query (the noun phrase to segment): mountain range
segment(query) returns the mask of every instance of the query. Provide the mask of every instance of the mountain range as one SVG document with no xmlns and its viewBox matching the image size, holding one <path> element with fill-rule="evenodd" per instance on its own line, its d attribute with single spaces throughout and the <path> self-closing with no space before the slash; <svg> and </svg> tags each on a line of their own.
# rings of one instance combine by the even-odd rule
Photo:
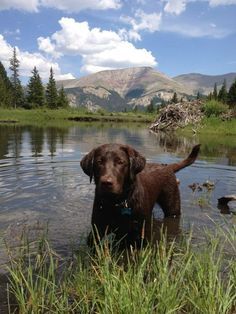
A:
<svg viewBox="0 0 236 314">
<path fill-rule="evenodd" d="M 179 98 L 187 98 L 196 96 L 198 92 L 205 95 L 212 91 L 215 83 L 220 89 L 225 79 L 228 87 L 231 85 L 236 77 L 236 73 L 232 73 L 216 76 L 212 76 L 194 73 L 180 75 L 172 78 L 150 67 L 136 67 L 124 69 L 102 71 L 77 79 L 58 81 L 57 84 L 58 88 L 63 85 L 69 99 L 71 107 L 85 107 L 89 110 L 96 110 L 102 108 L 111 111 L 121 111 L 127 109 L 132 109 L 136 107 L 147 107 L 152 101 L 157 104 L 161 104 L 161 102 L 166 101 L 173 97 L 175 91 Z"/>
</svg>

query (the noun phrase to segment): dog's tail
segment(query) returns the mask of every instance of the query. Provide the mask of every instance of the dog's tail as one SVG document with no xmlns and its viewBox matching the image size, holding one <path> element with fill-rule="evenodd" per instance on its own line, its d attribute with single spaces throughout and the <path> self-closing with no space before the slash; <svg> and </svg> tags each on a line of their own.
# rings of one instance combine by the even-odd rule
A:
<svg viewBox="0 0 236 314">
<path fill-rule="evenodd" d="M 182 161 L 178 163 L 174 163 L 169 165 L 167 165 L 167 167 L 172 169 L 173 172 L 177 172 L 182 169 L 192 164 L 196 159 L 198 155 L 200 148 L 201 144 L 197 144 L 199 145 L 194 146 L 191 152 L 187 158 Z"/>
</svg>

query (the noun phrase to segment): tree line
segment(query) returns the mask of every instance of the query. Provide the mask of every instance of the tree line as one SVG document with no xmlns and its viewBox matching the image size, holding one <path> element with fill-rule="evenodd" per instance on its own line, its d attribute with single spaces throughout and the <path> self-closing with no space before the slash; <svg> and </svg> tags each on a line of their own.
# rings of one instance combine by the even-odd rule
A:
<svg viewBox="0 0 236 314">
<path fill-rule="evenodd" d="M 225 79 L 222 86 L 218 91 L 216 82 L 214 85 L 214 88 L 212 92 L 208 95 L 208 99 L 211 100 L 216 100 L 221 102 L 225 104 L 228 104 L 230 108 L 235 109 L 236 109 L 236 77 L 235 80 L 230 87 L 229 90 L 227 90 L 226 81 Z"/>
<path fill-rule="evenodd" d="M 8 77 L 7 72 L 0 60 L 0 107 L 15 108 L 24 108 L 28 109 L 37 108 L 47 107 L 51 109 L 64 108 L 68 107 L 69 103 L 63 86 L 57 91 L 56 82 L 54 76 L 53 70 L 51 67 L 48 82 L 44 88 L 44 86 L 36 66 L 32 69 L 32 75 L 29 79 L 28 83 L 25 89 L 23 87 L 20 80 L 19 70 L 20 66 L 20 62 L 17 57 L 16 50 L 14 47 L 13 51 L 13 55 L 10 59 L 10 65 L 9 69 L 11 72 L 10 78 Z"/>
</svg>

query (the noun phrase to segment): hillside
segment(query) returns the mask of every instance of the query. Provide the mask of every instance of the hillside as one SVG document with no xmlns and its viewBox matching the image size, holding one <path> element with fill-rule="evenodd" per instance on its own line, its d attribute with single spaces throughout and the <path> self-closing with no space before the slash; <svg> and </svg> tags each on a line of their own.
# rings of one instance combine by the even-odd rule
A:
<svg viewBox="0 0 236 314">
<path fill-rule="evenodd" d="M 185 98 L 194 95 L 199 91 L 203 94 L 207 94 L 212 91 L 215 83 L 219 86 L 221 86 L 225 78 L 229 87 L 231 85 L 236 76 L 236 72 L 217 76 L 212 76 L 193 73 L 191 74 L 186 74 L 171 78 L 160 72 L 149 67 L 137 67 L 124 69 L 103 71 L 83 77 L 79 79 L 67 80 L 57 82 L 58 87 L 63 85 L 70 101 L 70 105 L 76 107 L 85 107 L 90 110 L 96 110 L 102 108 L 112 111 L 119 111 L 132 109 L 136 107 L 147 107 L 153 99 L 158 105 L 164 100 L 169 100 L 173 95 L 175 91 L 179 98 Z"/>
<path fill-rule="evenodd" d="M 191 73 L 189 74 L 185 74 L 174 77 L 173 79 L 183 85 L 190 90 L 193 95 L 196 95 L 198 91 L 202 94 L 208 95 L 213 89 L 214 87 L 215 82 L 220 89 L 225 79 L 227 84 L 228 89 L 236 78 L 236 73 L 231 73 L 220 75 L 206 75 L 195 73 Z"/>
<path fill-rule="evenodd" d="M 138 68 L 131 68 L 119 70 L 102 71 L 79 79 L 67 80 L 58 82 L 58 86 L 63 85 L 70 99 L 72 105 L 77 106 L 84 106 L 91 108 L 94 106 L 101 106 L 109 110 L 113 110 L 117 111 L 132 108 L 136 106 L 148 106 L 153 98 L 160 102 L 163 99 L 167 100 L 172 97 L 175 90 L 181 97 L 190 92 L 180 83 L 170 78 L 164 74 L 148 67 L 140 67 Z"/>
</svg>

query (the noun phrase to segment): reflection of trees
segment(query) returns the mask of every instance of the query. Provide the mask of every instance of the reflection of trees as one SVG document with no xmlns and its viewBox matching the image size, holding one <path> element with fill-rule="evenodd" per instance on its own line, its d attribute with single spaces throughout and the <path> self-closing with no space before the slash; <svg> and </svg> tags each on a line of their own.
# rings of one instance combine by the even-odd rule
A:
<svg viewBox="0 0 236 314">
<path fill-rule="evenodd" d="M 30 132 L 31 140 L 31 144 L 32 156 L 34 157 L 38 157 L 42 155 L 43 148 L 44 142 L 44 129 L 41 127 L 30 127 L 29 132 Z"/>
<path fill-rule="evenodd" d="M 0 159 L 3 159 L 8 153 L 8 152 L 9 146 L 8 148 L 9 142 L 9 127 L 5 126 L 0 126 Z"/>
<path fill-rule="evenodd" d="M 16 126 L 16 124 L 13 128 L 12 144 L 12 148 L 13 156 L 17 159 L 19 158 L 21 154 L 22 142 L 22 135 L 23 131 L 22 127 Z"/>
<path fill-rule="evenodd" d="M 58 140 L 63 146 L 65 139 L 65 135 L 67 135 L 69 131 L 69 129 L 67 128 L 49 127 L 46 130 L 47 138 L 47 142 L 51 157 L 55 156 L 57 145 Z"/>
</svg>

